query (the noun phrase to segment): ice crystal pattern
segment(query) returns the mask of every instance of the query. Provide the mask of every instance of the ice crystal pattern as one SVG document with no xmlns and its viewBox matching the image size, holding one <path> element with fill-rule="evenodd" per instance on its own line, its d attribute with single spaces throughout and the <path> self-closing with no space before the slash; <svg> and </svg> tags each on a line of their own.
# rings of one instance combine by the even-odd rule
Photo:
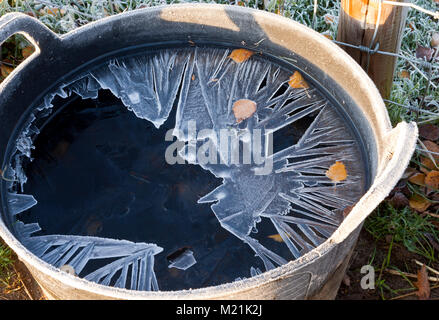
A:
<svg viewBox="0 0 439 320">
<path fill-rule="evenodd" d="M 56 95 L 66 97 L 74 93 L 84 98 L 96 98 L 100 88 L 108 89 L 123 102 L 126 107 L 138 117 L 151 122 L 158 128 L 166 121 L 178 96 L 174 135 L 187 146 L 200 144 L 210 138 L 214 140 L 219 138 L 219 131 L 226 128 L 238 136 L 253 129 L 261 129 L 264 135 L 262 147 L 266 161 L 273 161 L 273 172 L 267 175 L 258 174 L 265 164 L 231 164 L 225 159 L 227 153 L 216 145 L 213 149 L 219 158 L 225 160 L 225 164 L 199 164 L 205 169 L 224 181 L 221 185 L 199 199 L 198 203 L 209 203 L 221 226 L 246 243 L 264 263 L 267 271 L 301 256 L 321 244 L 334 232 L 341 220 L 343 209 L 354 204 L 362 194 L 364 186 L 362 162 L 358 146 L 334 106 L 314 88 L 293 88 L 287 85 L 291 72 L 255 55 L 243 63 L 237 63 L 229 58 L 230 50 L 206 48 L 163 50 L 152 54 L 112 60 L 61 86 L 57 91 L 46 97 L 23 131 L 16 144 L 16 151 L 7 172 L 9 179 L 22 185 L 27 181 L 20 164 L 22 159 L 31 157 L 32 140 L 39 131 L 33 124 L 34 119 L 50 113 L 52 100 Z M 17 231 L 26 247 L 47 262 L 59 267 L 69 261 L 78 274 L 90 260 L 101 258 L 118 258 L 109 264 L 85 276 L 86 279 L 107 285 L 112 284 L 137 290 L 158 290 L 158 284 L 153 270 L 154 256 L 163 249 L 153 244 L 133 243 L 128 241 L 65 235 L 30 236 L 39 229 L 37 224 L 22 225 L 18 220 Z M 267 142 L 279 131 L 305 118 L 313 119 L 297 142 L 273 153 L 265 150 Z M 291 253 L 291 257 L 283 257 L 263 245 L 253 235 L 261 219 L 269 219 Z M 234 102 L 240 99 L 250 99 L 257 104 L 256 113 L 238 124 L 232 110 Z M 36 203 L 33 197 L 11 192 L 9 201 L 12 214 L 18 214 Z M 347 179 L 335 185 L 324 173 L 336 161 L 344 162 L 348 172 Z M 188 127 L 188 121 L 196 121 L 197 130 L 211 129 L 211 136 L 192 136 Z M 180 153 L 189 163 L 198 164 L 185 147 Z M 250 276 L 258 274 L 253 267 Z"/>
</svg>

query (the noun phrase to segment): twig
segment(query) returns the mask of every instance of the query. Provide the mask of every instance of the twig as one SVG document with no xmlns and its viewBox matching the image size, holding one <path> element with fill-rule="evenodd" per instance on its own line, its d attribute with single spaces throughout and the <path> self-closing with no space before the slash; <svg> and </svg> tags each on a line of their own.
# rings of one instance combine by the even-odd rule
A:
<svg viewBox="0 0 439 320">
<path fill-rule="evenodd" d="M 429 212 L 423 212 L 426 213 L 428 215 L 433 216 L 431 217 L 439 218 L 439 215 L 438 214 L 434 214 Z"/>
<path fill-rule="evenodd" d="M 26 284 L 24 282 L 21 277 L 21 276 L 16 269 L 14 265 L 13 268 L 17 276 L 17 277 L 21 283 L 23 287 L 24 290 L 30 299 L 30 300 L 34 300 L 29 291 L 27 288 Z"/>
<path fill-rule="evenodd" d="M 428 266 L 426 266 L 426 269 L 438 275 L 439 275 L 439 271 L 436 270 Z M 421 265 L 419 266 L 425 265 L 419 261 L 415 259 L 414 258 L 414 262 L 419 265 Z"/>
<path fill-rule="evenodd" d="M 392 298 L 388 299 L 391 300 L 396 300 L 401 299 L 415 294 L 419 291 L 414 289 L 415 291 L 402 295 Z M 439 285 L 435 285 L 435 286 L 430 287 L 430 289 L 434 289 L 439 288 Z"/>
<path fill-rule="evenodd" d="M 417 279 L 417 275 L 416 274 L 408 273 L 400 271 L 389 269 L 385 269 L 386 272 L 390 274 L 395 275 L 405 276 L 405 277 Z M 427 278 L 429 281 L 433 281 L 435 282 L 439 281 L 439 277 L 431 277 L 431 276 Z"/>
</svg>

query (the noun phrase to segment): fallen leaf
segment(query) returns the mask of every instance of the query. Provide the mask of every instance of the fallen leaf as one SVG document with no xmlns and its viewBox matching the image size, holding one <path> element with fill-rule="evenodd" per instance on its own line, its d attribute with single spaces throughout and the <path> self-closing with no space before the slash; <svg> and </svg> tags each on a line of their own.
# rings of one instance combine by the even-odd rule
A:
<svg viewBox="0 0 439 320">
<path fill-rule="evenodd" d="M 330 25 L 334 23 L 335 22 L 335 18 L 334 16 L 329 14 L 325 14 L 324 16 L 324 20 L 326 24 Z"/>
<path fill-rule="evenodd" d="M 244 49 L 234 49 L 229 56 L 229 58 L 230 58 L 236 62 L 239 63 L 245 62 L 247 60 L 254 54 L 254 52 Z"/>
<path fill-rule="evenodd" d="M 433 56 L 434 50 L 431 48 L 420 46 L 418 46 L 416 50 L 416 58 L 421 59 L 425 59 L 423 60 L 429 61 L 431 60 Z"/>
<path fill-rule="evenodd" d="M 424 263 L 420 270 L 418 270 L 417 276 L 417 280 L 415 284 L 418 289 L 416 293 L 420 300 L 425 300 L 429 299 L 430 295 L 430 286 L 428 278 L 428 276 L 425 264 Z"/>
<path fill-rule="evenodd" d="M 346 274 L 345 274 L 342 281 L 344 282 L 342 283 L 348 287 L 350 287 L 351 283 L 351 281 L 350 277 Z"/>
<path fill-rule="evenodd" d="M 33 46 L 26 46 L 26 47 L 22 49 L 22 54 L 25 59 L 27 58 L 35 51 Z"/>
<path fill-rule="evenodd" d="M 432 47 L 436 47 L 439 46 L 439 33 L 433 33 L 431 41 L 431 45 Z"/>
<path fill-rule="evenodd" d="M 347 172 L 345 166 L 342 162 L 336 161 L 335 164 L 331 165 L 329 169 L 326 172 L 326 176 L 330 179 L 335 182 L 344 181 L 347 177 Z"/>
<path fill-rule="evenodd" d="M 435 189 L 439 189 L 439 171 L 433 170 L 426 175 L 425 180 L 425 185 L 428 187 Z"/>
<path fill-rule="evenodd" d="M 417 185 L 424 185 L 425 183 L 425 174 L 419 172 L 414 174 L 407 180 L 410 182 Z"/>
<path fill-rule="evenodd" d="M 432 160 L 428 157 L 421 157 L 421 164 L 419 168 L 421 169 L 419 170 L 423 172 L 426 174 L 427 174 L 432 170 L 437 169 Z"/>
<path fill-rule="evenodd" d="M 417 194 L 414 194 L 411 198 L 410 196 L 409 203 L 410 207 L 419 212 L 423 212 L 431 205 L 430 201 L 423 197 Z"/>
<path fill-rule="evenodd" d="M 257 106 L 255 102 L 251 100 L 247 99 L 240 99 L 233 104 L 233 110 L 237 123 L 238 123 L 250 117 L 256 112 L 256 108 Z"/>
<path fill-rule="evenodd" d="M 424 140 L 426 141 L 423 141 L 424 146 L 426 147 L 428 151 L 433 152 L 431 154 L 435 160 L 439 160 L 439 146 L 435 143 L 429 140 Z M 435 154 L 436 153 L 438 154 Z"/>
<path fill-rule="evenodd" d="M 410 22 L 408 25 L 411 30 L 414 31 L 415 30 L 415 26 Z"/>
<path fill-rule="evenodd" d="M 196 80 L 195 79 L 195 74 L 193 74 L 191 78 L 192 81 Z"/>
<path fill-rule="evenodd" d="M 403 70 L 399 73 L 399 77 L 402 78 L 410 79 L 410 74 L 407 70 Z"/>
<path fill-rule="evenodd" d="M 288 84 L 293 88 L 300 88 L 305 89 L 309 88 L 308 84 L 306 82 L 303 78 L 301 74 L 297 71 L 295 71 L 293 75 L 289 78 L 289 80 Z"/>
<path fill-rule="evenodd" d="M 1 64 L 0 68 L 1 74 L 5 79 L 13 70 L 13 68 L 4 64 Z"/>
<path fill-rule="evenodd" d="M 330 40 L 333 40 L 333 37 L 331 35 L 327 34 L 323 34 L 323 36 Z"/>
<path fill-rule="evenodd" d="M 268 238 L 270 238 L 277 242 L 283 242 L 283 241 L 282 237 L 278 234 L 273 234 L 275 235 L 269 235 Z"/>
<path fill-rule="evenodd" d="M 402 193 L 400 192 L 396 192 L 389 200 L 390 204 L 395 208 L 403 208 L 409 205 L 409 201 L 406 196 Z"/>
<path fill-rule="evenodd" d="M 46 7 L 45 9 L 41 9 L 40 12 L 40 13 L 44 14 L 45 13 L 53 16 L 57 16 L 59 13 L 61 16 L 65 14 L 67 12 L 63 9 L 55 8 L 50 8 Z"/>
<path fill-rule="evenodd" d="M 426 125 L 419 126 L 419 136 L 420 136 L 425 139 L 433 141 L 435 141 L 439 139 L 439 127 L 435 125 L 431 124 L 424 124 Z"/>
<path fill-rule="evenodd" d="M 402 179 L 407 179 L 418 172 L 415 168 L 409 167 L 407 167 L 402 177 Z"/>
</svg>

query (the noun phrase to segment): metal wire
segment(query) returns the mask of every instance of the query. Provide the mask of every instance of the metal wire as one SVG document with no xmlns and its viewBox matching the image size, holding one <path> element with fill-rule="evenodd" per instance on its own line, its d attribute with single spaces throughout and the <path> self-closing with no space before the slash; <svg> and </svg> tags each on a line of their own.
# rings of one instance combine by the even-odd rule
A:
<svg viewBox="0 0 439 320">
<path fill-rule="evenodd" d="M 377 53 L 378 54 L 390 56 L 403 59 L 409 62 L 410 65 L 428 81 L 428 85 L 426 86 L 425 93 L 420 104 L 417 108 L 415 107 L 404 105 L 383 98 L 385 102 L 397 105 L 416 112 L 418 118 L 420 112 L 436 116 L 439 116 L 439 114 L 427 110 L 421 109 L 422 104 L 424 103 L 425 97 L 428 92 L 430 87 L 437 89 L 436 85 L 431 82 L 432 69 L 439 69 L 439 65 L 434 64 L 439 51 L 438 47 L 431 62 L 421 59 L 413 58 L 397 53 L 382 51 L 379 50 L 379 42 L 375 43 L 376 38 L 379 30 L 382 8 L 382 4 L 412 8 L 419 11 L 432 16 L 436 19 L 439 19 L 439 12 L 430 11 L 410 2 L 402 2 L 383 0 L 371 0 L 374 1 L 378 1 L 379 3 L 377 18 L 373 36 L 369 46 L 359 45 L 355 45 L 335 40 L 333 42 L 340 45 L 360 50 L 362 52 L 367 53 L 367 59 L 366 72 L 369 70 L 370 56 Z M 428 69 L 428 73 L 427 77 L 414 63 L 420 65 L 426 69 Z"/>
<path fill-rule="evenodd" d="M 432 16 L 436 19 L 439 19 L 439 13 L 438 11 L 434 12 L 421 7 L 413 3 L 409 2 L 398 2 L 394 1 L 382 0 L 382 3 L 391 5 L 395 6 L 399 6 L 408 7 L 412 8 L 424 13 Z"/>
</svg>

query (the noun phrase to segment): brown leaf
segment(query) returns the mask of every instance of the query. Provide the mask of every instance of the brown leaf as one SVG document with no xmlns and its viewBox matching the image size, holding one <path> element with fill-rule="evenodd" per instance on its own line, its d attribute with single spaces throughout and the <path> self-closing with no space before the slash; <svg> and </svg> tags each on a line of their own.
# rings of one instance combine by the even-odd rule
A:
<svg viewBox="0 0 439 320">
<path fill-rule="evenodd" d="M 429 299 L 430 295 L 430 287 L 429 283 L 428 276 L 425 264 L 418 271 L 417 276 L 417 280 L 415 284 L 418 289 L 416 293 L 420 300 L 425 300 Z"/>
<path fill-rule="evenodd" d="M 324 20 L 326 24 L 330 25 L 334 23 L 335 21 L 335 17 L 333 15 L 329 14 L 325 14 L 324 16 Z"/>
<path fill-rule="evenodd" d="M 418 172 L 415 168 L 409 167 L 407 167 L 401 179 L 407 179 Z"/>
<path fill-rule="evenodd" d="M 13 70 L 13 68 L 4 64 L 1 64 L 0 68 L 1 74 L 5 79 Z"/>
<path fill-rule="evenodd" d="M 61 16 L 65 14 L 67 12 L 63 9 L 55 8 L 51 8 L 47 7 L 45 8 L 40 10 L 40 13 L 45 14 L 45 13 L 54 16 L 61 15 Z"/>
<path fill-rule="evenodd" d="M 307 83 L 303 78 L 301 74 L 297 71 L 296 70 L 290 78 L 288 84 L 293 88 L 300 88 L 305 89 L 309 88 L 308 84 Z"/>
<path fill-rule="evenodd" d="M 428 209 L 428 207 L 432 204 L 427 199 L 417 194 L 414 194 L 411 198 L 410 196 L 409 203 L 410 207 L 419 212 L 423 212 Z"/>
<path fill-rule="evenodd" d="M 410 182 L 414 184 L 420 185 L 424 185 L 425 183 L 425 174 L 419 172 L 414 174 L 407 180 Z"/>
<path fill-rule="evenodd" d="M 240 99 L 234 103 L 233 108 L 234 115 L 238 123 L 250 117 L 256 112 L 256 108 L 257 106 L 255 102 L 251 100 L 247 99 Z"/>
<path fill-rule="evenodd" d="M 335 182 L 344 181 L 347 177 L 347 172 L 345 166 L 342 162 L 336 161 L 335 164 L 331 165 L 329 169 L 326 172 L 326 176 L 330 179 Z"/>
<path fill-rule="evenodd" d="M 429 61 L 431 60 L 433 56 L 434 50 L 431 48 L 420 46 L 418 46 L 416 50 L 416 58 L 421 59 L 426 59 L 424 60 Z"/>
<path fill-rule="evenodd" d="M 396 192 L 389 200 L 389 201 L 394 208 L 403 208 L 409 205 L 409 201 L 405 195 L 404 194 L 400 192 Z"/>
<path fill-rule="evenodd" d="M 439 171 L 433 170 L 429 172 L 425 178 L 425 184 L 426 186 L 434 189 L 438 189 L 439 187 Z"/>
<path fill-rule="evenodd" d="M 254 54 L 254 52 L 244 49 L 234 49 L 229 56 L 229 58 L 230 58 L 236 62 L 239 63 L 245 62 L 247 60 Z"/>
<path fill-rule="evenodd" d="M 22 49 L 22 54 L 25 59 L 27 58 L 35 51 L 33 46 L 26 46 L 26 47 Z"/>
<path fill-rule="evenodd" d="M 323 34 L 323 36 L 330 40 L 333 40 L 333 37 L 329 34 Z"/>
<path fill-rule="evenodd" d="M 436 33 L 433 33 L 431 41 L 431 45 L 432 47 L 436 47 L 439 46 L 439 33 L 435 32 Z"/>
<path fill-rule="evenodd" d="M 426 174 L 427 174 L 432 170 L 436 169 L 436 168 L 432 160 L 428 157 L 421 157 L 421 161 L 420 170 Z"/>
<path fill-rule="evenodd" d="M 410 79 L 410 74 L 407 70 L 403 70 L 399 73 L 399 77 L 402 78 Z"/>
<path fill-rule="evenodd" d="M 350 287 L 351 283 L 351 281 L 350 277 L 346 274 L 345 274 L 342 281 L 344 282 L 342 283 L 348 287 Z"/>
<path fill-rule="evenodd" d="M 424 124 L 426 125 L 419 126 L 419 136 L 428 140 L 430 140 L 435 141 L 439 139 L 439 127 L 435 125 L 431 124 Z"/>
<path fill-rule="evenodd" d="M 437 144 L 431 141 L 427 140 L 423 141 L 424 146 L 426 147 L 428 151 L 435 152 L 431 154 L 435 160 L 439 160 L 439 147 Z M 438 153 L 438 154 L 434 154 L 434 153 Z"/>
</svg>

